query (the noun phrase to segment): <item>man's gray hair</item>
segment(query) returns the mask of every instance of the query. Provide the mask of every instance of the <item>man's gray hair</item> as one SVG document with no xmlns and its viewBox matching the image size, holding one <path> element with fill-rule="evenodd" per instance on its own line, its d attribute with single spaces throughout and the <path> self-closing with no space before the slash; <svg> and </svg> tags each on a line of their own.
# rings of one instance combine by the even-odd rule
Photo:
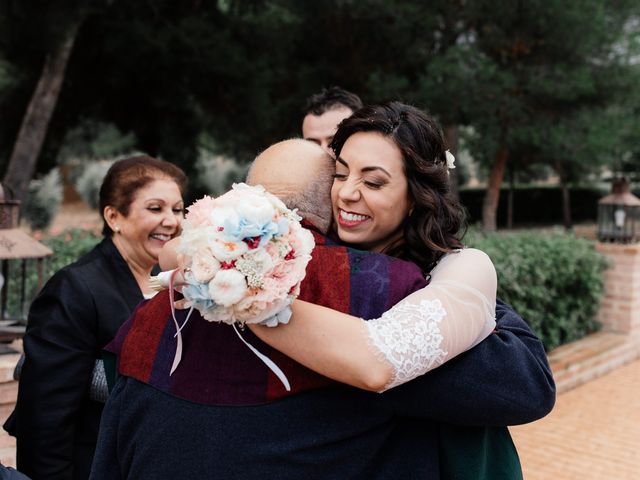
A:
<svg viewBox="0 0 640 480">
<path fill-rule="evenodd" d="M 259 184 L 263 185 L 265 189 L 279 198 L 291 209 L 298 209 L 299 214 L 311 222 L 317 228 L 325 234 L 328 230 L 331 222 L 332 212 L 330 193 L 335 169 L 334 161 L 320 146 L 302 139 L 290 139 L 273 145 L 259 155 L 252 164 L 247 174 L 247 183 L 252 185 Z"/>
<path fill-rule="evenodd" d="M 293 192 L 280 196 L 281 200 L 291 209 L 298 208 L 298 214 L 309 221 L 324 234 L 328 232 L 332 217 L 332 207 L 330 193 L 332 181 L 332 176 L 335 170 L 334 166 L 331 162 L 327 162 L 327 167 L 323 167 L 317 180 L 299 191 Z"/>
</svg>

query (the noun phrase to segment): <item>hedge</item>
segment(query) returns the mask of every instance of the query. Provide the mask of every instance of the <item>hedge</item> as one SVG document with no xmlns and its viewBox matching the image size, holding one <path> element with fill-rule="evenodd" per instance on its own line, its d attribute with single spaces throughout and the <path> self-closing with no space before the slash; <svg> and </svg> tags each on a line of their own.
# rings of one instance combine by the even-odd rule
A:
<svg viewBox="0 0 640 480">
<path fill-rule="evenodd" d="M 530 231 L 484 235 L 471 230 L 465 244 L 484 250 L 491 258 L 498 274 L 498 297 L 511 305 L 527 322 L 543 342 L 547 350 L 578 339 L 601 328 L 595 319 L 604 290 L 603 273 L 607 266 L 607 260 L 596 251 L 591 241 L 560 232 L 544 233 Z"/>
</svg>

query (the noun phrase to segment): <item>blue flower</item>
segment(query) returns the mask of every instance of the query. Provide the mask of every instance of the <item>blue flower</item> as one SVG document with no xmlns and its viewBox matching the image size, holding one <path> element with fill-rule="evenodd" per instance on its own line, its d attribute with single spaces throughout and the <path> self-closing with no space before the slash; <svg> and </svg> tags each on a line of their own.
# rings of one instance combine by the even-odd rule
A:
<svg viewBox="0 0 640 480">
<path fill-rule="evenodd" d="M 182 292 L 185 298 L 192 302 L 194 307 L 198 309 L 206 310 L 215 305 L 209 296 L 208 285 L 190 280 L 186 285 L 182 287 Z"/>
<path fill-rule="evenodd" d="M 260 246 L 263 246 L 267 242 L 275 235 L 279 233 L 281 226 L 271 220 L 263 223 L 258 223 L 242 218 L 237 222 L 229 222 L 224 224 L 224 231 L 226 235 L 240 240 L 260 237 Z"/>
</svg>

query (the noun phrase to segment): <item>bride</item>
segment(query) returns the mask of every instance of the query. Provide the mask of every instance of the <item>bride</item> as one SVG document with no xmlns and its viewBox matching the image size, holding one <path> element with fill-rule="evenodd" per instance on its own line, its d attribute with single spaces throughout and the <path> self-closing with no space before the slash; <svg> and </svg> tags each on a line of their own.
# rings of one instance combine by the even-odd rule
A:
<svg viewBox="0 0 640 480">
<path fill-rule="evenodd" d="M 446 149 L 440 129 L 433 119 L 417 108 L 397 102 L 364 107 L 340 124 L 332 143 L 336 156 L 336 168 L 331 194 L 335 231 L 341 242 L 359 249 L 383 253 L 417 263 L 429 281 L 428 286 L 410 295 L 379 318 L 368 321 L 297 299 L 292 306 L 293 315 L 289 324 L 273 328 L 251 324 L 252 331 L 265 342 L 302 364 L 330 378 L 367 390 L 384 391 L 421 375 L 477 344 L 489 335 L 495 327 L 497 276 L 491 260 L 483 251 L 464 247 L 460 238 L 464 215 L 461 207 L 450 195 L 449 169 L 453 167 L 453 157 Z"/>
</svg>

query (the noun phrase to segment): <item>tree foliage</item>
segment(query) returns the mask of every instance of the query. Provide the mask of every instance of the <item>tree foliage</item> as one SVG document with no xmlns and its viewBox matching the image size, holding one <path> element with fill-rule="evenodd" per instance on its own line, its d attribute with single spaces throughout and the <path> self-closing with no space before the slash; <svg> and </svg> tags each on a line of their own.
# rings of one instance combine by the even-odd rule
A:
<svg viewBox="0 0 640 480">
<path fill-rule="evenodd" d="M 204 134 L 217 151 L 245 162 L 272 142 L 298 134 L 304 98 L 325 86 L 336 84 L 359 93 L 367 103 L 397 98 L 418 105 L 438 117 L 445 126 L 466 126 L 472 133 L 467 142 L 471 155 L 495 173 L 490 177 L 499 188 L 502 178 L 496 160 L 504 161 L 503 169 L 525 170 L 548 164 L 569 184 L 606 165 L 615 170 L 632 170 L 637 164 L 638 95 L 636 90 L 638 9 L 632 0 L 522 0 L 497 2 L 485 0 L 327 0 L 312 2 L 289 0 L 150 0 L 144 1 L 0 0 L 0 166 L 4 169 L 27 104 L 35 86 L 46 55 L 73 19 L 83 17 L 58 103 L 37 166 L 42 173 L 54 165 L 70 133 L 84 124 L 111 125 L 134 140 L 134 148 L 171 160 L 193 173 Z"/>
</svg>

